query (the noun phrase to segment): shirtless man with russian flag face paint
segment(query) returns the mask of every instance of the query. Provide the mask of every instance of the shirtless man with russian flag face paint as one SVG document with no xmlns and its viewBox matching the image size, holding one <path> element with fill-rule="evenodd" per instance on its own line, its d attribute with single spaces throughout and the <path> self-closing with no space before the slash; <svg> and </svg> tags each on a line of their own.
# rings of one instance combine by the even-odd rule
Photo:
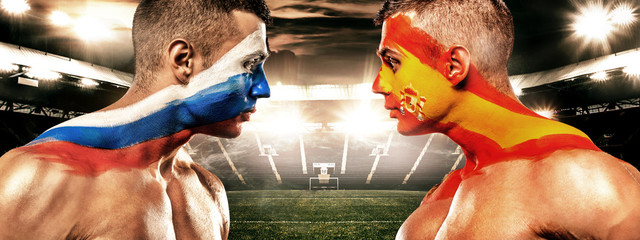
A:
<svg viewBox="0 0 640 240">
<path fill-rule="evenodd" d="M 229 211 L 224 187 L 217 177 L 195 163 L 181 147 L 195 134 L 200 133 L 221 137 L 237 137 L 241 131 L 241 124 L 249 120 L 258 98 L 269 97 L 270 91 L 261 65 L 268 55 L 265 22 L 270 22 L 269 11 L 264 1 L 191 0 L 187 1 L 157 0 L 141 2 L 136 11 L 133 34 L 136 51 L 136 75 L 132 87 L 122 99 L 105 109 L 73 119 L 52 128 L 25 146 L 6 153 L 0 160 L 0 239 L 227 239 L 229 227 Z M 176 15 L 171 11 L 180 11 L 182 19 L 173 19 Z"/>
<path fill-rule="evenodd" d="M 513 43 L 513 25 L 511 15 L 503 2 L 498 0 L 387 0 L 375 21 L 382 24 L 382 37 L 378 51 L 383 63 L 372 89 L 385 97 L 385 108 L 390 109 L 390 117 L 398 119 L 398 131 L 405 135 L 419 135 L 437 132 L 445 134 L 461 146 L 467 158 L 465 167 L 449 174 L 440 185 L 429 191 L 419 207 L 404 223 L 398 233 L 397 239 L 640 239 L 640 174 L 634 167 L 599 150 L 584 133 L 570 126 L 541 117 L 521 104 L 510 87 L 507 72 L 507 63 Z"/>
</svg>

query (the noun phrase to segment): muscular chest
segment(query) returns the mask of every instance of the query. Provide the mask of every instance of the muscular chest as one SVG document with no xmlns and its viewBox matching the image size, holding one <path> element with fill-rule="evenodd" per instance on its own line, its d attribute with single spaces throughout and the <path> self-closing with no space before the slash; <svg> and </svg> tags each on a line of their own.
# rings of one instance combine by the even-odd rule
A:
<svg viewBox="0 0 640 240">
<path fill-rule="evenodd" d="M 432 188 L 422 201 L 420 207 L 414 211 L 401 227 L 398 233 L 397 239 L 434 239 L 446 218 L 448 214 L 454 196 L 460 184 L 460 177 L 458 172 L 453 172 L 447 176 L 443 182 L 438 186 Z"/>
<path fill-rule="evenodd" d="M 84 213 L 75 233 L 70 235 L 82 236 L 87 232 L 93 233 L 89 238 L 96 238 L 103 237 L 117 239 L 220 239 L 226 237 L 226 229 L 228 225 L 228 209 L 223 189 L 212 189 L 212 179 L 207 180 L 191 169 L 186 169 L 181 172 L 172 174 L 168 177 L 162 178 L 155 178 L 147 174 L 141 174 L 136 176 L 115 178 L 110 177 L 96 183 L 96 190 L 88 200 L 89 210 Z M 129 177 L 131 181 L 123 181 Z"/>
</svg>

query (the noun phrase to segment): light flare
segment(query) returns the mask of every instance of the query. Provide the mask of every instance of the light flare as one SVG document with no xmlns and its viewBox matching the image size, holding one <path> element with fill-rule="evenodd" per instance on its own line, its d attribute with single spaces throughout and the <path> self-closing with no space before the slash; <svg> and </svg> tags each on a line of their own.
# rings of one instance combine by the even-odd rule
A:
<svg viewBox="0 0 640 240">
<path fill-rule="evenodd" d="M 1 61 L 0 62 L 0 72 L 5 73 L 10 73 L 15 72 L 19 70 L 19 66 L 9 62 Z"/>
<path fill-rule="evenodd" d="M 627 76 L 632 77 L 640 78 L 640 63 L 636 62 L 634 63 L 632 63 L 624 68 L 623 71 Z"/>
<path fill-rule="evenodd" d="M 26 73 L 25 71 L 24 75 L 30 78 L 32 78 L 40 80 L 46 80 L 51 81 L 60 79 L 62 76 L 61 74 L 47 69 L 34 67 L 30 67 L 32 68 L 26 68 Z"/>
<path fill-rule="evenodd" d="M 619 4 L 611 13 L 611 21 L 615 24 L 617 24 L 623 26 L 628 26 L 633 24 L 636 20 L 636 16 L 635 11 L 636 9 L 627 4 Z"/>
<path fill-rule="evenodd" d="M 513 90 L 516 96 L 521 96 L 523 94 L 522 89 L 522 88 L 515 86 L 514 85 Z"/>
<path fill-rule="evenodd" d="M 596 81 L 601 82 L 608 80 L 608 73 L 603 71 L 602 72 L 598 72 L 591 75 L 590 77 L 591 79 Z"/>
<path fill-rule="evenodd" d="M 612 21 L 610 20 L 609 11 L 601 6 L 593 5 L 588 5 L 587 7 L 581 10 L 575 21 L 572 26 L 575 33 L 584 38 L 588 41 L 601 41 L 606 40 L 613 30 L 615 29 Z"/>
<path fill-rule="evenodd" d="M 85 16 L 77 20 L 74 27 L 75 32 L 78 37 L 86 41 L 98 41 L 107 38 L 111 38 L 112 34 L 111 30 L 101 22 L 91 17 Z"/>
<path fill-rule="evenodd" d="M 535 113 L 546 118 L 552 119 L 556 112 L 550 109 L 539 109 L 541 110 L 536 110 Z"/>
<path fill-rule="evenodd" d="M 96 81 L 91 79 L 86 78 L 82 78 L 80 81 L 83 85 L 87 87 L 92 87 L 97 86 L 100 84 Z"/>
<path fill-rule="evenodd" d="M 570 27 L 573 32 L 570 38 L 576 42 L 581 43 L 581 50 L 591 49 L 594 50 L 601 50 L 606 53 L 611 51 L 610 41 L 617 40 L 620 35 L 631 35 L 631 27 L 636 21 L 636 11 L 637 9 L 628 4 L 624 3 L 619 4 L 614 7 L 610 4 L 604 4 L 603 1 L 590 1 L 590 2 L 576 6 L 577 12 L 571 14 L 570 17 L 573 22 Z"/>
<path fill-rule="evenodd" d="M 56 10 L 57 11 L 53 11 L 49 17 L 49 19 L 53 25 L 59 26 L 63 27 L 71 25 L 73 23 L 73 19 L 67 14 L 64 12 Z"/>
<path fill-rule="evenodd" d="M 31 8 L 27 1 L 25 0 L 2 0 L 1 5 L 4 10 L 11 14 L 21 14 L 31 9 Z"/>
</svg>

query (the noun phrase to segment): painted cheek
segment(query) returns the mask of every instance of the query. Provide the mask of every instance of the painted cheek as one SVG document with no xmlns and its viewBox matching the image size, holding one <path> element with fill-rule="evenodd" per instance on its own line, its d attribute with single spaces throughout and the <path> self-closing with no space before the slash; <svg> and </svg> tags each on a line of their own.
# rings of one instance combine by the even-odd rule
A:
<svg viewBox="0 0 640 240">
<path fill-rule="evenodd" d="M 252 74 L 245 73 L 232 76 L 226 81 L 212 86 L 197 93 L 193 96 L 185 100 L 184 109 L 180 114 L 189 114 L 189 117 L 182 117 L 189 122 L 182 122 L 189 127 L 200 126 L 229 119 L 235 117 L 241 113 L 252 108 L 256 100 L 248 96 L 253 76 Z"/>
<path fill-rule="evenodd" d="M 382 66 L 377 77 L 376 78 L 373 87 L 373 91 L 379 93 L 389 94 L 392 93 L 392 88 L 391 81 L 392 83 L 395 77 L 394 74 L 390 68 L 386 66 Z"/>
<path fill-rule="evenodd" d="M 253 73 L 253 84 L 250 90 L 250 96 L 257 99 L 258 98 L 266 98 L 270 97 L 270 88 L 263 68 L 263 64 L 260 64 Z"/>
<path fill-rule="evenodd" d="M 420 121 L 424 121 L 428 119 L 438 121 L 446 114 L 449 104 L 458 96 L 453 87 L 440 73 L 429 66 L 423 63 L 416 57 L 405 51 L 404 53 L 406 57 L 403 60 L 402 66 L 396 75 L 397 80 L 393 87 L 394 91 L 394 95 L 398 96 L 401 104 L 408 114 L 412 115 Z"/>
</svg>

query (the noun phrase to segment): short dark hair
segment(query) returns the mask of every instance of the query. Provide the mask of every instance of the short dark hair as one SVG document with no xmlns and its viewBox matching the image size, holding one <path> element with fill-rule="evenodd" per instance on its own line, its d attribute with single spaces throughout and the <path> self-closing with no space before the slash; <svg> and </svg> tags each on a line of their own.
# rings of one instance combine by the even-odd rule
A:
<svg viewBox="0 0 640 240">
<path fill-rule="evenodd" d="M 479 71 L 485 78 L 489 78 L 507 74 L 506 69 L 513 48 L 514 34 L 513 18 L 508 8 L 502 0 L 386 0 L 374 21 L 378 25 L 382 24 L 386 19 L 398 13 L 416 12 L 416 16 L 413 25 L 423 30 L 446 47 L 459 44 L 468 48 L 472 56 L 472 61 Z M 504 91 L 506 86 L 510 89 L 509 83 L 488 79 L 499 91 Z"/>
<path fill-rule="evenodd" d="M 161 60 L 167 45 L 176 38 L 183 38 L 191 42 L 197 50 L 203 54 L 206 69 L 213 64 L 213 57 L 217 54 L 214 50 L 220 48 L 224 42 L 234 37 L 239 33 L 234 19 L 231 14 L 235 10 L 243 11 L 255 14 L 267 24 L 271 23 L 270 12 L 264 0 L 142 0 L 135 11 L 132 32 L 135 56 L 135 80 L 140 87 L 145 88 L 150 84 L 147 79 L 153 79 L 161 64 Z"/>
</svg>

